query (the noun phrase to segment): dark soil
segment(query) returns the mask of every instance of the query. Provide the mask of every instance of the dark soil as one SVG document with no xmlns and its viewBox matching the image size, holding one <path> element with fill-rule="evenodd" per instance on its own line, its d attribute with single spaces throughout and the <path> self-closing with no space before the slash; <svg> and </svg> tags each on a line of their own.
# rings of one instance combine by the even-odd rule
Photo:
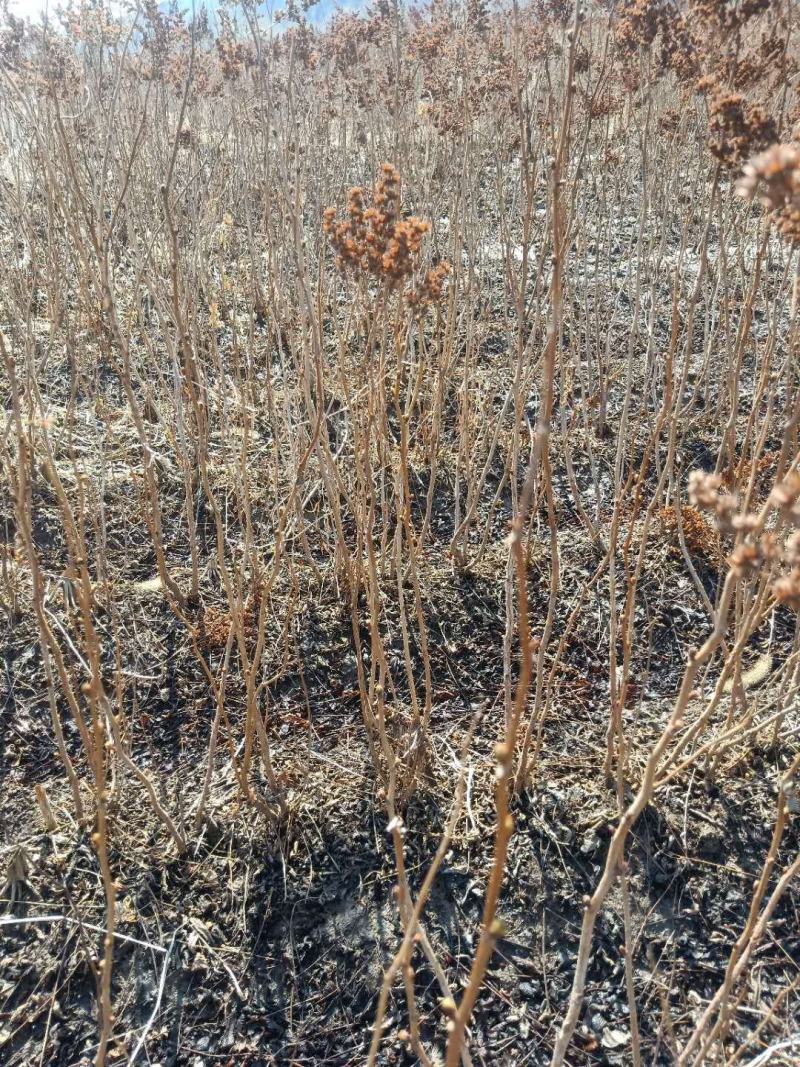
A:
<svg viewBox="0 0 800 1067">
<path fill-rule="evenodd" d="M 115 1054 L 123 1063 L 146 1027 L 148 1062 L 169 1065 L 355 1064 L 363 1062 L 384 970 L 400 942 L 394 858 L 361 725 L 348 608 L 331 587 L 307 597 L 294 630 L 299 669 L 285 673 L 271 707 L 271 738 L 289 797 L 289 817 L 274 828 L 242 806 L 233 782 L 218 770 L 209 821 L 179 860 L 147 812 L 135 783 L 119 776 L 112 800 L 112 863 L 119 876 L 118 933 L 114 964 Z M 616 811 L 614 792 L 604 788 L 598 746 L 607 713 L 607 665 L 599 643 L 605 606 L 599 597 L 579 623 L 559 680 L 558 714 L 546 722 L 537 783 L 519 800 L 501 908 L 506 927 L 479 999 L 470 1044 L 475 1064 L 545 1064 L 571 984 L 583 897 L 598 881 Z M 101 934 L 80 924 L 104 924 L 102 888 L 96 858 L 84 832 L 71 824 L 50 733 L 45 681 L 30 618 L 18 609 L 4 649 L 5 700 L 2 723 L 4 856 L 10 869 L 3 935 L 1 1061 L 11 1067 L 40 1063 L 61 1067 L 91 1061 L 97 1033 L 94 1000 Z M 634 828 L 629 853 L 637 999 L 646 1062 L 671 1063 L 675 1047 L 662 1015 L 667 1004 L 676 1029 L 689 1022 L 721 981 L 770 840 L 776 782 L 789 754 L 754 752 L 729 769 L 718 788 L 695 776 L 663 791 Z M 475 573 L 428 565 L 426 614 L 435 679 L 431 771 L 405 808 L 407 866 L 413 887 L 419 885 L 435 852 L 452 798 L 455 754 L 476 709 L 485 716 L 473 750 L 468 806 L 426 909 L 425 927 L 456 990 L 468 974 L 479 928 L 484 886 L 492 854 L 491 748 L 501 726 L 503 587 L 500 549 Z M 135 681 L 128 694 L 137 762 L 156 771 L 169 809 L 182 811 L 201 772 L 213 704 L 184 632 L 159 595 L 130 593 L 125 614 L 113 620 L 124 631 L 124 667 Z M 706 625 L 677 553 L 666 545 L 646 575 L 642 598 L 653 603 L 651 645 L 625 730 L 643 743 L 658 730 L 680 676 L 682 656 Z M 623 973 L 621 900 L 617 894 L 603 913 L 595 937 L 584 1014 L 569 1063 L 622 1063 L 630 1034 Z M 800 951 L 796 890 L 782 902 L 756 966 L 765 1003 L 796 975 Z M 423 1037 L 441 1046 L 444 1035 L 437 982 L 420 952 L 415 961 Z M 407 1025 L 400 987 L 393 991 L 380 1063 L 412 1063 L 395 1034 Z M 45 834 L 33 805 L 33 784 L 47 783 L 60 828 Z M 565 522 L 564 539 L 575 538 L 564 585 L 591 566 L 591 545 L 580 548 L 580 532 Z M 533 614 L 546 606 L 546 571 L 534 552 L 529 576 Z M 58 555 L 57 523 L 42 500 L 40 534 Z M 126 573 L 136 577 L 149 569 L 128 547 Z M 387 632 L 401 656 L 387 589 Z M 81 774 L 85 772 L 74 728 L 67 737 Z M 783 859 L 799 844 L 794 829 L 785 840 Z M 69 626 L 68 611 L 54 598 L 53 611 Z"/>
</svg>

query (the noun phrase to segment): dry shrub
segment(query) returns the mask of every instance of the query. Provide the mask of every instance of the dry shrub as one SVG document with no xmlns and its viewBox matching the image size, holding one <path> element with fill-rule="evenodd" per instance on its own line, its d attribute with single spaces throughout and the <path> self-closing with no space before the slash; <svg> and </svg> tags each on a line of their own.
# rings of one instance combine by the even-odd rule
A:
<svg viewBox="0 0 800 1067">
<path fill-rule="evenodd" d="M 224 839 L 225 884 L 208 891 L 208 909 L 231 916 L 230 944 L 208 944 L 220 988 L 253 987 L 262 927 L 289 960 L 289 1023 L 234 1056 L 376 1064 L 404 1053 L 422 1064 L 474 1062 L 545 1057 L 556 1067 L 613 1051 L 633 1062 L 731 1063 L 792 1031 L 754 992 L 781 988 L 794 944 L 774 913 L 795 908 L 788 805 L 795 798 L 800 589 L 798 244 L 800 221 L 796 8 L 789 0 L 642 0 L 594 5 L 435 0 L 408 11 L 386 0 L 320 23 L 296 0 L 269 24 L 256 4 L 223 5 L 214 22 L 147 0 L 135 26 L 98 5 L 67 9 L 59 34 L 4 16 L 0 32 L 2 401 L 0 578 L 14 703 L 28 716 L 10 736 L 22 754 L 9 776 L 24 799 L 41 760 L 55 752 L 46 827 L 72 818 L 88 831 L 72 866 L 93 876 L 70 899 L 78 920 L 106 930 L 101 967 L 90 937 L 78 947 L 97 977 L 99 1041 L 87 1031 L 78 957 L 64 964 L 62 940 L 41 975 L 71 973 L 46 1024 L 10 1063 L 49 1062 L 48 1038 L 81 997 L 76 1028 L 98 1063 L 166 1055 L 175 1009 L 164 996 L 165 1022 L 131 1007 L 129 957 L 113 954 L 122 888 L 130 878 L 150 907 L 136 937 L 179 936 Z M 332 1006 L 358 986 L 363 939 L 335 991 L 305 922 L 341 933 L 338 886 L 368 868 L 383 930 L 398 941 L 380 990 L 373 979 L 342 1027 Z M 507 901 L 538 879 L 534 841 L 561 855 L 535 892 L 580 932 L 568 964 L 550 968 L 552 925 Z M 754 832 L 696 873 L 692 850 L 717 794 Z M 733 954 L 684 903 L 702 875 L 704 893 L 733 900 L 724 928 L 741 927 Z M 503 940 L 542 946 L 541 989 L 530 995 L 507 974 Z M 470 888 L 459 904 L 472 936 L 455 945 L 440 917 L 457 875 Z M 176 705 L 162 749 L 157 712 L 177 691 L 213 713 L 206 718 Z M 2 1030 L 16 1044 L 28 1021 L 21 978 Z M 611 967 L 593 950 L 602 913 L 622 950 Z M 641 850 L 680 867 L 680 892 L 657 882 Z M 615 1005 L 613 1028 L 584 1010 L 586 989 Z M 655 916 L 678 931 L 649 961 Z M 187 1009 L 186 1044 L 217 1025 Z M 496 1003 L 516 1009 L 513 1031 L 493 1032 Z M 364 995 L 376 994 L 365 1056 Z M 684 475 L 687 456 L 720 473 Z M 161 944 L 166 981 L 176 958 Z M 759 644 L 758 679 L 745 665 Z"/>
</svg>

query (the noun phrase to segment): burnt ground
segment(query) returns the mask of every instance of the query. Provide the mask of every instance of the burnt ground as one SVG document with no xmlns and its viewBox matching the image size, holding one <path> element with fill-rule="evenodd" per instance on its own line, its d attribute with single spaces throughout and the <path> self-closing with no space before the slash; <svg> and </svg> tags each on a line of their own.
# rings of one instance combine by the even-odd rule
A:
<svg viewBox="0 0 800 1067">
<path fill-rule="evenodd" d="M 384 969 L 400 941 L 393 853 L 360 718 L 349 612 L 340 592 L 309 577 L 292 630 L 292 664 L 274 690 L 269 733 L 288 798 L 289 816 L 275 827 L 244 807 L 220 760 L 207 822 L 180 859 L 153 821 L 135 782 L 119 771 L 111 800 L 112 865 L 119 879 L 118 933 L 114 962 L 115 1038 L 111 1062 L 126 1062 L 144 1031 L 148 1039 L 136 1062 L 169 1065 L 349 1065 L 363 1062 Z M 554 710 L 545 723 L 539 774 L 519 802 L 500 912 L 506 926 L 477 1004 L 471 1046 L 475 1064 L 545 1064 L 570 989 L 583 899 L 599 878 L 615 816 L 616 797 L 603 783 L 601 751 L 607 713 L 607 597 L 588 598 L 558 677 Z M 3 860 L 8 869 L 2 936 L 0 1059 L 9 1067 L 39 1063 L 63 1067 L 91 1062 L 96 1041 L 96 961 L 104 922 L 102 884 L 87 832 L 74 824 L 51 740 L 46 690 L 33 624 L 22 602 L 11 604 L 3 667 L 2 766 Z M 646 1063 L 672 1063 L 675 1045 L 720 983 L 770 840 L 777 782 L 792 753 L 748 749 L 713 785 L 694 774 L 662 791 L 634 828 L 629 851 L 637 1000 Z M 426 909 L 425 926 L 455 990 L 469 973 L 492 846 L 491 751 L 501 727 L 504 611 L 502 512 L 497 517 L 497 542 L 473 571 L 457 571 L 443 553 L 449 531 L 444 507 L 426 563 L 425 606 L 435 684 L 430 773 L 405 806 L 407 864 L 412 886 L 419 886 L 438 844 L 453 795 L 454 755 L 476 710 L 484 717 L 471 751 L 467 807 Z M 98 620 L 106 639 L 117 633 L 131 681 L 127 694 L 133 754 L 155 777 L 169 811 L 186 811 L 202 772 L 213 703 L 184 631 L 158 592 L 128 585 L 115 600 L 124 607 Z M 626 731 L 632 742 L 632 778 L 675 693 L 687 647 L 701 638 L 708 624 L 667 529 L 655 540 L 641 591 L 651 638 L 637 665 Z M 598 922 L 582 1022 L 569 1058 L 572 1065 L 623 1063 L 630 1036 L 623 975 L 621 899 L 615 893 Z M 800 938 L 797 888 L 785 896 L 752 971 L 750 1009 L 738 1015 L 733 1033 L 739 1039 L 759 1023 L 759 1011 L 799 974 Z M 442 1048 L 444 1032 L 437 981 L 420 953 L 415 963 L 424 1039 Z M 593 548 L 565 508 L 563 589 L 575 588 L 596 562 Z M 407 1024 L 401 987 L 397 987 L 387 1015 L 381 1063 L 412 1063 L 397 1035 Z M 133 527 L 118 542 L 130 583 L 152 573 L 152 556 L 140 529 Z M 48 486 L 41 486 L 36 537 L 56 561 L 64 548 Z M 529 581 L 532 616 L 546 607 L 548 564 L 544 546 L 532 553 Z M 45 833 L 33 801 L 34 784 L 46 783 L 59 828 Z M 401 643 L 386 590 L 387 644 L 400 663 Z M 50 609 L 69 631 L 70 610 L 55 584 Z M 791 640 L 793 617 L 777 618 L 776 649 Z M 80 774 L 87 773 L 74 727 L 66 734 Z M 711 595 L 718 577 L 714 566 L 695 561 Z M 795 826 L 784 841 L 784 862 L 799 845 Z M 563 628 L 573 605 L 565 595 L 558 622 Z M 229 694 L 232 716 L 241 697 L 234 683 Z"/>
<path fill-rule="evenodd" d="M 244 703 L 242 680 L 232 671 L 225 698 L 231 727 L 224 726 L 205 824 L 179 859 L 134 780 L 118 766 L 110 801 L 111 860 L 119 890 L 113 988 L 117 1018 L 110 1062 L 127 1063 L 145 1036 L 135 1062 L 170 1067 L 342 1067 L 363 1063 L 383 973 L 399 943 L 394 855 L 361 717 L 349 604 L 322 552 L 311 566 L 291 544 L 291 583 L 277 589 L 269 623 L 269 736 L 289 813 L 276 825 L 245 805 L 226 766 L 226 744 L 239 744 Z M 95 997 L 104 913 L 102 884 L 89 829 L 76 826 L 52 739 L 47 690 L 7 473 L 0 486 L 2 673 L 0 715 L 0 823 L 5 881 L 0 946 L 0 1063 L 5 1067 L 72 1067 L 92 1062 L 97 1036 Z M 583 901 L 599 880 L 617 813 L 616 794 L 603 780 L 603 748 L 608 719 L 609 599 L 607 576 L 587 593 L 557 673 L 535 781 L 515 805 L 516 824 L 499 911 L 506 925 L 476 1006 L 470 1045 L 474 1064 L 546 1065 L 571 986 Z M 720 983 L 771 839 L 778 783 L 795 752 L 747 744 L 731 751 L 713 783 L 700 767 L 661 790 L 632 831 L 628 850 L 635 986 L 645 1063 L 668 1064 Z M 120 657 L 128 745 L 137 764 L 152 775 L 165 806 L 187 828 L 203 774 L 215 702 L 186 630 L 151 580 L 156 564 L 144 516 L 141 461 L 120 385 L 106 360 L 89 348 L 78 379 L 54 355 L 41 389 L 52 408 L 60 477 L 72 489 L 74 446 L 91 472 L 101 446 L 106 465 L 104 546 L 89 529 L 98 586 L 96 623 L 110 680 Z M 406 862 L 412 887 L 418 888 L 435 853 L 454 796 L 455 757 L 477 710 L 483 717 L 469 755 L 467 803 L 424 915 L 425 927 L 456 994 L 468 974 L 478 933 L 493 836 L 492 752 L 502 728 L 506 545 L 511 503 L 505 490 L 492 517 L 480 514 L 464 571 L 446 553 L 453 531 L 452 479 L 444 454 L 422 581 L 433 681 L 429 772 L 404 807 Z M 713 603 L 721 565 L 713 546 L 697 546 L 689 573 L 666 515 L 656 520 L 637 599 L 637 644 L 625 722 L 632 786 L 674 700 L 688 652 L 710 628 L 694 576 Z M 622 900 L 616 890 L 598 920 L 581 1023 L 569 1055 L 570 1066 L 628 1063 L 629 1027 L 624 978 Z M 732 1022 L 733 1045 L 752 1035 L 779 993 L 800 976 L 799 889 L 786 892 L 750 971 L 746 1004 Z M 47 580 L 47 602 L 74 678 L 81 681 L 64 530 L 55 491 L 38 470 L 33 481 L 36 544 Z M 554 447 L 562 591 L 546 668 L 600 557 L 576 515 L 556 433 Z M 713 468 L 720 446 L 713 381 L 681 431 L 681 479 L 695 467 Z M 188 573 L 181 477 L 168 467 L 158 471 L 170 568 L 181 583 Z M 226 598 L 205 556 L 214 553 L 213 521 L 201 505 L 197 539 L 204 554 L 201 596 L 192 620 L 199 628 L 224 618 Z M 534 631 L 542 629 L 550 576 L 545 515 L 534 521 L 528 585 Z M 428 1048 L 444 1046 L 437 980 L 419 952 L 414 962 L 422 1028 Z M 587 441 L 599 464 L 601 538 L 607 535 L 614 498 L 614 433 Z M 753 663 L 769 644 L 777 671 L 794 641 L 796 617 L 780 608 L 773 629 L 755 634 L 745 660 Z M 398 1035 L 407 1025 L 405 999 L 398 985 L 387 1013 L 380 1063 L 413 1063 Z M 383 643 L 402 688 L 403 671 L 396 584 L 387 580 L 382 607 Z M 493 383 L 486 412 L 499 417 L 506 372 L 503 337 L 489 334 L 479 354 Z M 753 1053 L 791 1028 L 799 1007 L 792 992 L 752 1045 Z M 69 750 L 82 780 L 89 776 L 78 733 L 65 705 L 59 707 Z M 576 445 L 574 462 L 585 509 L 595 512 L 589 465 Z M 33 793 L 44 784 L 58 821 L 55 832 L 45 832 Z M 505 467 L 502 440 L 482 498 L 492 500 Z M 755 357 L 742 370 L 742 411 L 756 388 Z M 624 389 L 620 373 L 609 395 L 609 426 L 616 425 Z M 153 447 L 170 453 L 167 429 L 156 417 L 150 427 Z M 628 452 L 639 465 L 649 430 L 644 417 Z M 779 858 L 783 865 L 798 849 L 797 825 L 789 826 Z M 650 417 L 647 379 L 633 387 L 632 402 Z M 267 513 L 269 490 L 254 486 L 253 520 Z M 769 675 L 754 697 L 766 715 L 775 690 Z M 232 544 L 242 537 L 235 506 L 227 515 Z M 412 632 L 416 682 L 422 687 L 421 653 Z M 424 507 L 427 471 L 418 471 L 419 517 Z M 270 447 L 266 420 L 251 453 Z M 78 413 L 71 423 L 64 408 L 74 387 Z M 621 328 L 611 350 L 626 351 L 627 333 Z M 208 660 L 217 670 L 223 650 L 211 646 Z M 270 341 L 265 335 L 252 346 L 259 358 Z M 369 621 L 361 604 L 362 638 Z"/>
</svg>

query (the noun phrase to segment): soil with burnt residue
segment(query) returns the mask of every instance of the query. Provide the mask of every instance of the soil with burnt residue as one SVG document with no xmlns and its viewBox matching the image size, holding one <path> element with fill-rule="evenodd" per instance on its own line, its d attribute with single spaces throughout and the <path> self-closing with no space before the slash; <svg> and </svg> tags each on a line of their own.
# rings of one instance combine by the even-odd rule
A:
<svg viewBox="0 0 800 1067">
<path fill-rule="evenodd" d="M 360 720 L 349 612 L 334 588 L 322 588 L 305 602 L 295 629 L 303 670 L 284 674 L 270 712 L 270 734 L 290 811 L 274 829 L 245 807 L 226 771 L 217 769 L 208 820 L 179 859 L 146 809 L 137 785 L 120 770 L 112 795 L 112 864 L 120 879 L 114 971 L 117 1024 L 111 1062 L 126 1062 L 143 1037 L 150 1062 L 170 1065 L 362 1064 L 383 975 L 400 939 L 393 852 Z M 539 773 L 533 787 L 519 800 L 500 912 L 507 926 L 478 999 L 471 1044 L 475 1064 L 544 1064 L 569 994 L 583 898 L 598 882 L 617 808 L 614 790 L 604 788 L 598 744 L 607 714 L 607 664 L 599 649 L 604 602 L 587 603 L 559 674 L 555 709 L 544 722 Z M 46 687 L 31 620 L 19 606 L 4 650 L 3 779 L 3 862 L 8 869 L 7 912 L 2 925 L 2 1062 L 10 1067 L 91 1063 L 97 1032 L 94 1001 L 104 908 L 97 860 L 84 832 L 74 825 L 51 742 Z M 789 754 L 757 751 L 726 771 L 715 788 L 697 772 L 662 791 L 636 825 L 628 850 L 637 1001 L 645 1062 L 672 1063 L 675 1040 L 721 983 L 732 946 L 747 916 L 752 884 L 769 846 L 777 785 Z M 476 943 L 493 838 L 492 753 L 503 713 L 504 550 L 500 540 L 473 572 L 456 571 L 443 553 L 448 528 L 443 516 L 425 606 L 434 679 L 432 754 L 423 784 L 404 808 L 406 863 L 412 885 L 418 888 L 437 847 L 453 795 L 456 754 L 476 710 L 483 716 L 469 760 L 467 804 L 425 912 L 425 927 L 455 992 L 466 979 Z M 188 812 L 201 774 L 213 705 L 182 628 L 158 594 L 132 587 L 115 624 L 130 638 L 122 645 L 136 758 L 162 785 L 169 809 Z M 654 599 L 649 662 L 637 665 L 626 727 L 635 782 L 647 744 L 663 724 L 687 648 L 708 626 L 675 550 L 665 543 L 644 578 L 643 597 Z M 630 1039 L 624 977 L 622 901 L 617 890 L 598 921 L 584 1008 L 570 1063 L 621 1064 Z M 778 909 L 752 975 L 765 1005 L 794 977 L 800 953 L 797 890 L 790 890 Z M 443 1047 L 442 990 L 419 949 L 415 961 L 422 1037 L 432 1047 Z M 380 1063 L 412 1063 L 397 1034 L 409 1025 L 401 986 L 392 990 Z M 592 566 L 593 548 L 567 521 L 562 536 L 573 544 L 562 579 L 565 590 Z M 531 613 L 546 608 L 545 549 L 530 559 Z M 59 826 L 45 833 L 32 796 L 35 783 L 46 784 Z M 67 631 L 71 621 L 62 590 L 53 589 L 52 612 Z M 389 655 L 402 656 L 399 632 L 391 633 L 392 593 L 387 589 Z M 773 648 L 790 637 L 790 619 L 777 619 Z M 67 740 L 80 774 L 86 775 L 74 727 Z M 57 535 L 43 500 L 40 537 Z M 799 845 L 793 827 L 784 839 L 782 861 Z M 739 1038 L 759 1020 L 742 1015 L 735 1023 Z M 148 568 L 129 557 L 131 581 Z M 702 571 L 713 591 L 714 571 Z"/>
</svg>

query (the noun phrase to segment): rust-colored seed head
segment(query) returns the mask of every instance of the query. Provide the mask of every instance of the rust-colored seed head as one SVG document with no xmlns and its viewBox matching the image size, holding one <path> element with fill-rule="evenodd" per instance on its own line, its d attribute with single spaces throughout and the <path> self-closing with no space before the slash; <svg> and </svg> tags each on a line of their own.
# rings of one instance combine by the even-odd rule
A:
<svg viewBox="0 0 800 1067">
<path fill-rule="evenodd" d="M 737 185 L 737 193 L 747 199 L 754 199 L 757 195 L 767 211 L 771 212 L 771 220 L 783 237 L 790 243 L 800 243 L 800 144 L 793 142 L 775 144 L 751 159 L 743 168 L 743 174 Z"/>
<path fill-rule="evenodd" d="M 335 209 L 329 207 L 323 212 L 322 227 L 336 254 L 337 267 L 371 275 L 396 287 L 412 277 L 419 267 L 423 238 L 430 230 L 430 222 L 414 216 L 403 219 L 401 215 L 400 188 L 401 182 L 399 172 L 391 163 L 383 163 L 368 201 L 363 187 L 352 187 L 348 193 L 347 216 L 342 222 L 337 219 Z M 450 270 L 449 265 L 441 264 L 427 274 L 419 289 L 412 289 L 406 298 L 410 307 L 425 308 L 441 295 L 443 279 Z"/>
</svg>

